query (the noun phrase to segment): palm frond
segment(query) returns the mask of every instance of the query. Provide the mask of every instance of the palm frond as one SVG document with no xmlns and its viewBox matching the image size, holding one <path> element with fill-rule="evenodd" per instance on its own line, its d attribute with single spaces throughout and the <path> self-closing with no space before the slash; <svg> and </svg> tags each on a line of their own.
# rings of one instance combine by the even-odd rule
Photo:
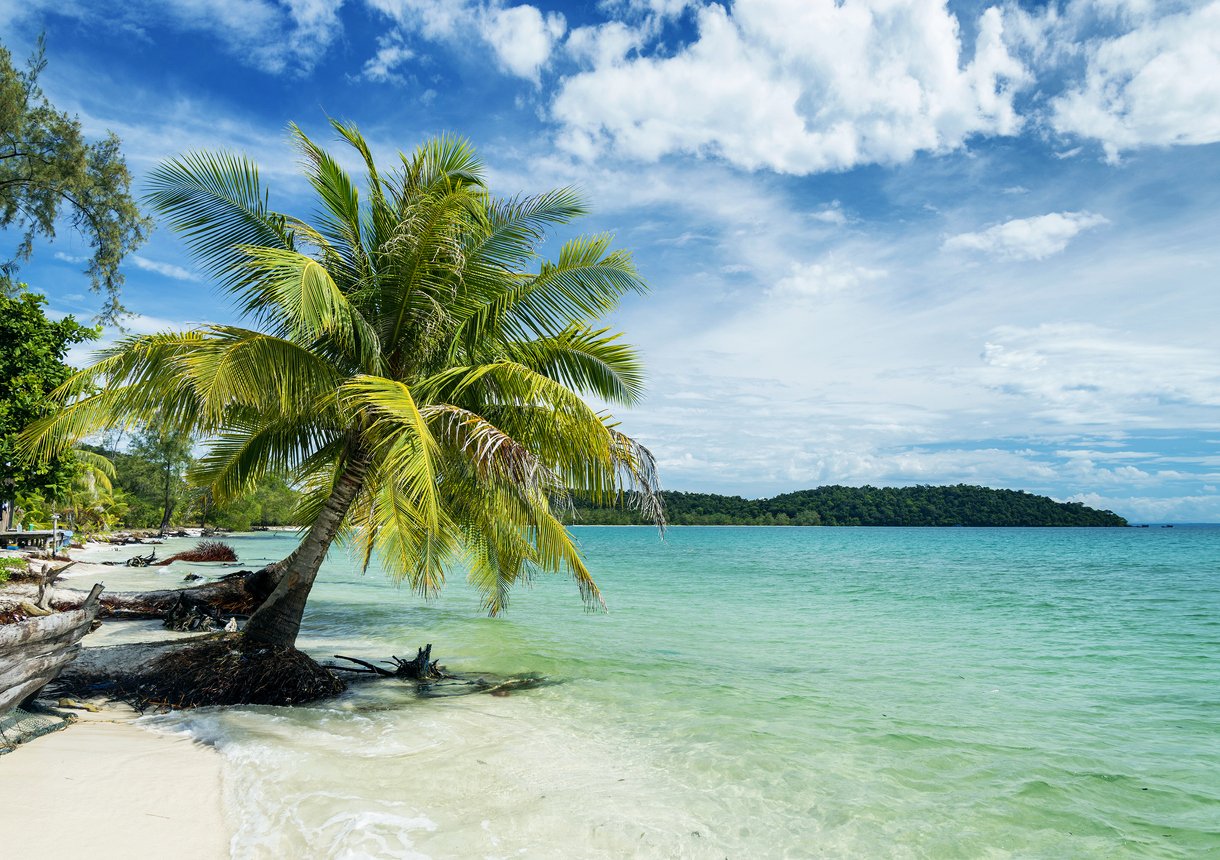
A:
<svg viewBox="0 0 1220 860">
<path fill-rule="evenodd" d="M 664 505 L 656 462 L 650 450 L 638 441 L 615 429 L 611 429 L 616 461 L 625 478 L 624 483 L 626 489 L 625 496 L 644 518 L 655 524 L 663 535 L 666 527 Z"/>
<path fill-rule="evenodd" d="M 454 454 L 467 459 L 477 474 L 485 480 L 496 480 L 531 490 L 560 493 L 565 490 L 558 477 L 525 446 L 480 415 L 450 404 L 437 404 L 423 407 L 420 411 L 434 431 L 434 437 Z"/>
<path fill-rule="evenodd" d="M 634 405 L 640 403 L 644 390 L 644 375 L 643 366 L 634 348 L 621 341 L 621 333 L 608 334 L 608 329 L 595 330 L 581 326 L 571 328 L 555 336 L 505 344 L 505 353 L 509 358 L 582 393 L 599 397 L 605 401 Z"/>
<path fill-rule="evenodd" d="M 393 482 L 428 527 L 438 528 L 443 515 L 437 489 L 439 474 L 436 463 L 438 446 L 409 388 L 400 382 L 382 377 L 362 375 L 346 381 L 340 388 L 340 402 L 353 413 L 368 419 L 365 435 L 387 474 L 394 476 Z"/>
<path fill-rule="evenodd" d="M 171 227 L 183 236 L 201 266 L 227 290 L 244 285 L 250 274 L 242 265 L 244 255 L 237 248 L 251 245 L 288 250 L 294 248 L 294 238 L 286 226 L 284 217 L 270 208 L 267 194 L 260 183 L 257 166 L 243 156 L 226 153 L 196 152 L 165 162 L 151 173 L 146 201 L 167 219 Z"/>
<path fill-rule="evenodd" d="M 128 336 L 100 354 L 100 360 L 90 367 L 78 372 L 51 394 L 52 400 L 64 405 L 59 410 L 33 423 L 18 436 L 18 446 L 35 460 L 45 460 L 63 453 L 94 433 L 119 427 L 131 428 L 141 424 L 155 424 L 171 430 L 209 430 L 212 426 L 201 408 L 201 402 L 193 380 L 183 361 L 205 340 L 201 332 Z"/>
<path fill-rule="evenodd" d="M 340 355 L 361 369 L 378 365 L 381 350 L 376 332 L 335 282 L 327 268 L 309 256 L 290 250 L 247 246 L 241 249 L 247 256 L 246 267 L 256 275 L 257 291 L 251 290 L 247 310 L 267 315 L 276 322 L 280 336 L 311 348 L 334 347 Z"/>
<path fill-rule="evenodd" d="M 193 484 L 209 486 L 218 502 L 224 502 L 240 496 L 266 475 L 293 476 L 313 453 L 336 441 L 337 435 L 333 429 L 303 423 L 299 415 L 281 419 L 273 413 L 247 422 L 234 422 L 227 431 L 212 439 L 205 454 L 191 468 L 189 476 Z"/>
<path fill-rule="evenodd" d="M 290 129 L 294 142 L 304 158 L 306 174 L 322 205 L 318 215 L 318 233 L 326 239 L 329 247 L 357 279 L 368 276 L 372 271 L 362 239 L 362 216 L 358 189 L 348 174 L 331 155 L 312 141 L 296 124 L 292 122 Z"/>
<path fill-rule="evenodd" d="M 78 447 L 72 450 L 73 457 L 82 464 L 100 485 L 108 492 L 113 490 L 112 481 L 117 478 L 113 462 L 108 458 L 101 454 Z"/>
</svg>

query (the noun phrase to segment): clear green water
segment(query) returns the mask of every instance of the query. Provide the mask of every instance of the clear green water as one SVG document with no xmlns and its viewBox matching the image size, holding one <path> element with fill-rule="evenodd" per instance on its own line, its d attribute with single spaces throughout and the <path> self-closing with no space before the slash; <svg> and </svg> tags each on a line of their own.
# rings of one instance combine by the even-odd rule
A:
<svg viewBox="0 0 1220 860">
<path fill-rule="evenodd" d="M 302 645 L 319 657 L 408 655 L 426 641 L 451 670 L 542 673 L 561 683 L 504 697 L 423 700 L 395 682 L 364 686 L 331 703 L 296 709 L 239 709 L 156 718 L 155 727 L 192 732 L 226 754 L 226 799 L 238 829 L 233 848 L 237 857 L 1220 857 L 1220 528 L 1094 530 L 674 528 L 663 543 L 647 528 L 576 529 L 612 611 L 586 615 L 568 581 L 547 578 L 515 596 L 507 618 L 482 618 L 477 597 L 459 582 L 430 606 L 374 574 L 358 577 L 342 550 L 331 555 L 307 616 Z M 293 545 L 291 536 L 257 535 L 233 539 L 246 565 L 280 557 Z"/>
</svg>

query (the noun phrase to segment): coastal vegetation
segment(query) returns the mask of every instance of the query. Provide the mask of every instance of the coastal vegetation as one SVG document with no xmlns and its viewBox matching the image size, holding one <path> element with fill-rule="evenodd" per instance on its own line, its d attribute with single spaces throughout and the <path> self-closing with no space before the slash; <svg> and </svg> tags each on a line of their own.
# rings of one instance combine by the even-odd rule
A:
<svg viewBox="0 0 1220 860">
<path fill-rule="evenodd" d="M 1100 511 L 1076 502 L 1056 502 L 1048 497 L 1017 491 L 959 484 L 950 486 L 871 487 L 826 486 L 759 499 L 746 499 L 741 496 L 667 491 L 661 493 L 670 525 L 871 526 L 1055 526 L 1086 527 L 1127 526 L 1127 520 L 1109 511 Z M 632 506 L 599 506 L 577 502 L 571 521 L 586 524 L 637 524 L 642 522 Z"/>
<path fill-rule="evenodd" d="M 92 143 L 86 139 L 80 121 L 50 104 L 37 81 L 47 65 L 41 37 L 24 70 L 15 67 L 10 52 L 0 44 L 0 230 L 19 239 L 10 256 L 0 253 L 0 469 L 1 525 L 10 526 L 12 515 L 20 512 L 26 522 L 49 526 L 55 513 L 89 531 L 110 527 L 122 503 L 111 495 L 111 464 L 85 449 L 63 449 L 51 457 L 26 458 L 16 445 L 16 435 L 30 423 L 57 408 L 48 395 L 72 374 L 63 360 L 70 346 L 98 337 L 99 329 L 83 326 L 70 315 L 53 321 L 45 313 L 46 298 L 15 278 L 22 264 L 32 257 L 36 238 L 55 239 L 57 228 L 67 224 L 85 238 L 93 250 L 86 269 L 93 290 L 106 295 L 97 320 L 112 324 L 125 313 L 119 297 L 124 278 L 119 266 L 126 255 L 142 244 L 153 224 L 139 210 L 130 192 L 131 178 L 114 133 Z"/>
<path fill-rule="evenodd" d="M 45 297 L 22 287 L 12 296 L 0 291 L 0 460 L 3 470 L 0 498 L 10 502 L 15 498 L 31 498 L 44 494 L 65 496 L 87 468 L 71 449 L 60 452 L 55 457 L 33 460 L 22 456 L 17 445 L 17 435 L 30 423 L 53 412 L 58 407 L 49 395 L 70 377 L 72 371 L 63 361 L 69 346 L 96 338 L 96 329 L 80 325 L 71 315 L 54 322 L 45 315 Z"/>
<path fill-rule="evenodd" d="M 318 568 L 334 540 L 345 533 L 367 566 L 375 559 L 425 597 L 438 592 L 449 568 L 461 563 L 492 615 L 505 608 L 511 588 L 538 572 L 568 572 L 587 604 L 598 606 L 601 594 L 559 515 L 572 498 L 606 505 L 626 490 L 652 521 L 660 521 L 652 456 L 581 396 L 624 405 L 638 401 L 644 376 L 634 350 L 596 322 L 627 294 L 645 290 L 627 253 L 611 249 L 609 236 L 577 237 L 563 242 L 554 261 L 540 261 L 538 247 L 549 233 L 585 211 L 571 188 L 511 200 L 492 197 L 470 144 L 455 138 L 432 139 L 382 172 L 355 126 L 333 123 L 368 171 L 362 191 L 333 156 L 293 126 L 293 136 L 320 210 L 313 223 L 271 209 L 256 166 L 241 156 L 200 152 L 166 163 L 152 175 L 150 202 L 185 239 L 199 263 L 234 300 L 251 327 L 211 325 L 184 332 L 126 337 L 57 391 L 63 409 L 31 426 L 22 439 L 32 456 L 48 458 L 101 431 L 141 425 L 191 435 L 207 450 L 187 476 L 222 503 L 249 491 L 265 475 L 281 476 L 302 490 L 299 512 L 308 529 L 299 547 L 276 568 L 277 586 L 244 626 L 242 648 L 281 654 L 292 648 Z"/>
<path fill-rule="evenodd" d="M 188 526 L 240 531 L 276 526 L 299 525 L 296 507 L 302 495 L 282 477 L 265 475 L 244 493 L 217 505 L 209 489 L 192 485 L 185 474 L 196 458 L 188 455 L 185 463 L 167 468 L 165 459 L 158 459 L 134 442 L 121 451 L 107 445 L 82 445 L 49 463 L 27 462 L 14 455 L 8 461 L 21 483 L 9 490 L 15 510 L 14 523 L 35 528 L 50 528 L 53 516 L 58 515 L 60 527 L 73 531 L 79 540 L 119 530 L 163 530 Z M 16 432 L 0 433 L 0 449 L 13 444 Z"/>
<path fill-rule="evenodd" d="M 52 106 L 37 82 L 47 63 L 41 38 L 24 71 L 14 67 L 10 52 L 0 44 L 0 200 L 0 229 L 13 231 L 21 237 L 12 257 L 0 263 L 0 293 L 12 295 L 22 291 L 12 280 L 21 263 L 30 258 L 36 237 L 55 238 L 57 226 L 65 222 L 84 236 L 93 250 L 86 269 L 93 291 L 105 294 L 99 317 L 104 323 L 118 320 L 124 311 L 119 296 L 124 278 L 119 266 L 125 256 L 144 242 L 152 222 L 142 215 L 130 193 L 131 177 L 120 149 L 120 140 L 112 133 L 93 143 L 85 138 L 80 121 Z"/>
</svg>

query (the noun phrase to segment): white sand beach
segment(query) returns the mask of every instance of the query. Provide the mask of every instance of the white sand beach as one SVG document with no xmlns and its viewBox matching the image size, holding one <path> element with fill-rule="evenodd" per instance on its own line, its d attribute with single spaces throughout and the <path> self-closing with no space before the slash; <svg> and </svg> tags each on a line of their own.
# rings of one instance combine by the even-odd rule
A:
<svg viewBox="0 0 1220 860">
<path fill-rule="evenodd" d="M 124 858 L 149 852 L 168 853 L 177 858 L 228 858 L 232 830 L 223 816 L 220 753 L 187 737 L 157 732 L 137 724 L 138 713 L 122 704 L 104 704 L 100 699 L 94 702 L 104 708 L 98 713 L 78 712 L 79 721 L 63 730 L 31 740 L 0 759 L 0 784 L 5 798 L 0 807 L 0 828 L 5 834 L 4 857 L 56 857 L 82 851 L 95 858 Z M 108 622 L 84 639 L 86 654 L 98 646 L 132 642 L 155 641 L 176 636 L 156 621 Z M 148 587 L 158 585 L 158 573 L 81 562 L 64 571 L 61 589 L 86 587 L 94 581 L 125 580 Z"/>
<path fill-rule="evenodd" d="M 0 827 L 5 835 L 4 856 L 16 858 L 55 857 L 79 853 L 100 860 L 165 853 L 181 860 L 228 857 L 231 832 L 222 812 L 221 757 L 217 752 L 188 738 L 157 733 L 133 724 L 134 713 L 108 710 L 100 714 L 84 714 L 80 722 L 64 730 L 36 739 L 0 759 L 0 780 L 6 800 L 0 806 Z"/>
</svg>

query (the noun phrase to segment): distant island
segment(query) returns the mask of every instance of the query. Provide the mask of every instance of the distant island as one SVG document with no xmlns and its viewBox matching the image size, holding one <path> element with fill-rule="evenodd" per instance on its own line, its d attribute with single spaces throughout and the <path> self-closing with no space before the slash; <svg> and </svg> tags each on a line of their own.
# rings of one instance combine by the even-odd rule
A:
<svg viewBox="0 0 1220 860">
<path fill-rule="evenodd" d="M 889 526 L 982 527 L 1127 527 L 1128 521 L 1110 511 L 1100 511 L 1075 502 L 1066 503 L 1020 491 L 959 484 L 951 486 L 871 487 L 826 486 L 753 500 L 738 496 L 670 491 L 663 492 L 667 521 L 674 525 Z M 645 524 L 629 503 L 615 507 L 596 507 L 577 500 L 571 519 L 572 524 L 601 525 Z"/>
</svg>

